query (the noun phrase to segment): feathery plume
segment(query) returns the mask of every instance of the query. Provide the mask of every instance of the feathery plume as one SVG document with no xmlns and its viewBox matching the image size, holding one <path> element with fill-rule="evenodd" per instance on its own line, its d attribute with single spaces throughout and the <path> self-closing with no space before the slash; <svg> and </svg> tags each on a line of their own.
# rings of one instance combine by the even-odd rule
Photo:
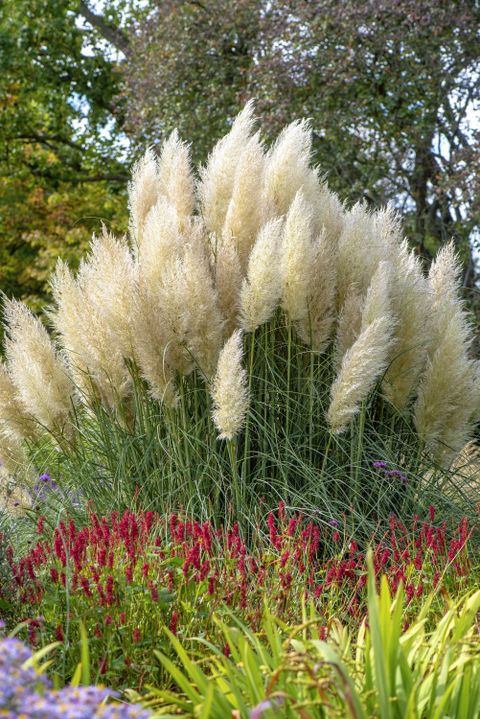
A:
<svg viewBox="0 0 480 719">
<path fill-rule="evenodd" d="M 224 236 L 219 243 L 216 249 L 215 264 L 215 286 L 218 297 L 218 302 L 221 313 L 225 320 L 224 331 L 224 336 L 229 337 L 238 326 L 239 322 L 239 301 L 243 278 L 243 274 L 233 236 Z"/>
<path fill-rule="evenodd" d="M 50 431 L 61 430 L 65 428 L 72 407 L 73 387 L 71 380 L 51 341 L 45 328 L 37 317 L 23 304 L 15 300 L 4 299 L 4 310 L 6 325 L 5 353 L 8 373 L 17 391 L 17 396 L 25 411 L 34 417 Z"/>
<path fill-rule="evenodd" d="M 431 315 L 432 319 L 432 342 L 429 349 L 426 369 L 423 375 L 414 409 L 414 418 L 417 431 L 427 446 L 440 461 L 447 464 L 469 438 L 474 423 L 477 419 L 480 397 L 480 387 L 478 381 L 478 365 L 469 355 L 473 338 L 472 329 L 463 309 L 463 305 L 458 296 L 460 267 L 451 243 L 441 249 L 430 270 L 429 281 L 432 293 Z"/>
<path fill-rule="evenodd" d="M 260 198 L 265 161 L 263 149 L 258 132 L 248 142 L 238 162 L 235 173 L 231 199 L 229 203 L 222 235 L 228 238 L 233 236 L 242 268 L 245 269 L 251 249 L 264 218 L 264 208 Z"/>
<path fill-rule="evenodd" d="M 206 167 L 201 170 L 201 178 L 198 190 L 201 203 L 202 214 L 208 231 L 219 237 L 221 235 L 233 190 L 237 165 L 241 158 L 249 141 L 254 121 L 253 112 L 255 108 L 251 100 L 236 118 L 229 133 L 216 144 L 208 159 Z"/>
<path fill-rule="evenodd" d="M 347 351 L 354 343 L 358 337 L 361 329 L 362 321 L 362 315 L 365 299 L 353 285 L 349 289 L 338 315 L 337 325 L 335 339 L 335 345 L 334 356 L 336 369 L 339 371 L 343 357 Z"/>
<path fill-rule="evenodd" d="M 81 266 L 77 279 L 80 286 L 84 287 L 101 318 L 102 322 L 109 330 L 112 351 L 121 353 L 124 358 L 133 358 L 133 339 L 134 329 L 132 321 L 132 299 L 135 291 L 136 279 L 136 269 L 132 255 L 125 239 L 116 239 L 103 225 L 101 237 L 93 236 L 90 249 L 90 254 Z"/>
<path fill-rule="evenodd" d="M 195 201 L 194 188 L 194 180 L 191 168 L 189 146 L 179 138 L 178 131 L 174 130 L 163 144 L 158 162 L 158 193 L 166 199 L 175 209 L 182 223 L 186 221 L 193 213 Z"/>
<path fill-rule="evenodd" d="M 181 233 L 179 216 L 173 205 L 164 197 L 160 197 L 156 203 L 150 210 L 145 221 L 142 244 L 136 251 L 136 258 L 138 265 L 140 279 L 153 288 L 160 282 L 164 267 L 171 260 L 176 257 L 181 247 L 183 240 Z"/>
<path fill-rule="evenodd" d="M 226 342 L 220 353 L 212 390 L 212 396 L 214 407 L 212 415 L 215 424 L 220 434 L 217 438 L 231 440 L 240 432 L 244 424 L 249 404 L 249 399 L 247 383 L 247 375 L 242 365 L 243 344 L 241 330 L 236 330 Z"/>
<path fill-rule="evenodd" d="M 17 390 L 11 379 L 3 362 L 0 361 L 0 434 L 13 440 L 18 440 L 24 438 L 33 439 L 36 435 L 36 430 L 34 418 L 26 412 L 17 397 Z"/>
<path fill-rule="evenodd" d="M 283 287 L 282 292 L 282 306 L 288 314 L 291 321 L 296 322 L 303 320 L 308 316 L 308 299 L 313 277 L 313 270 L 315 258 L 315 251 L 312 236 L 312 220 L 311 211 L 305 200 L 303 194 L 300 189 L 295 196 L 286 217 L 280 263 Z"/>
<path fill-rule="evenodd" d="M 223 333 L 223 324 L 209 266 L 206 256 L 199 253 L 197 248 L 186 244 L 183 255 L 170 263 L 165 270 L 159 292 L 160 319 L 165 325 L 169 363 L 183 375 L 188 375 L 196 365 L 207 378 L 215 369 L 221 345 Z"/>
<path fill-rule="evenodd" d="M 310 165 L 311 157 L 311 131 L 307 120 L 293 122 L 284 129 L 267 155 L 264 178 L 264 202 L 270 214 L 280 216 L 286 214 L 298 191 L 303 188 L 312 181 Z"/>
<path fill-rule="evenodd" d="M 308 297 L 308 315 L 297 323 L 297 331 L 302 340 L 311 346 L 313 350 L 318 353 L 323 352 L 330 339 L 335 318 L 336 276 L 335 253 L 334 248 L 324 229 L 314 244 L 314 253 L 311 278 L 311 285 Z"/>
<path fill-rule="evenodd" d="M 143 236 L 143 228 L 145 221 L 147 215 L 152 206 L 156 203 L 158 195 L 158 178 L 156 158 L 152 148 L 148 148 L 143 156 L 135 165 L 132 172 L 132 178 L 128 185 L 128 192 L 130 216 L 130 229 L 132 237 L 138 247 L 141 245 Z"/>
<path fill-rule="evenodd" d="M 384 315 L 371 322 L 361 333 L 355 342 L 347 351 L 343 358 L 340 371 L 331 388 L 331 400 L 327 416 L 328 422 L 333 432 L 339 433 L 345 430 L 353 417 L 358 413 L 361 403 L 366 399 L 386 368 L 391 344 L 392 318 L 388 315 Z"/>
<path fill-rule="evenodd" d="M 167 348 L 168 341 L 166 328 L 162 321 L 159 294 L 154 287 L 141 283 L 134 297 L 133 322 L 135 328 L 134 345 L 134 353 L 142 376 L 147 382 L 151 396 L 158 401 L 171 405 L 175 404 L 174 374 L 170 363 Z"/>
<path fill-rule="evenodd" d="M 69 370 L 82 399 L 87 400 L 91 395 L 98 396 L 104 405 L 112 409 L 116 408 L 120 400 L 128 396 L 131 390 L 131 379 L 122 354 L 118 347 L 118 341 L 93 300 L 88 287 L 89 269 L 82 263 L 79 273 L 79 278 L 75 279 L 69 269 L 63 262 L 59 261 L 51 283 L 55 305 L 48 313 L 64 349 Z"/>
<path fill-rule="evenodd" d="M 344 211 L 343 206 L 336 194 L 329 190 L 327 183 L 324 179 L 319 176 L 318 169 L 310 169 L 303 186 L 303 191 L 308 203 L 312 208 L 313 214 L 313 229 L 314 237 L 324 233 L 328 244 L 335 248 L 338 246 L 339 239 L 343 228 L 343 219 Z"/>
<path fill-rule="evenodd" d="M 390 259 L 390 255 L 400 243 L 399 226 L 398 219 L 392 207 L 388 207 L 378 212 L 370 213 L 363 204 L 357 203 L 344 216 L 343 229 L 339 240 L 337 266 L 338 288 L 338 303 L 341 307 L 351 287 L 355 286 L 362 297 L 365 294 L 380 261 Z"/>
<path fill-rule="evenodd" d="M 431 311 L 430 292 L 419 261 L 409 249 L 405 240 L 391 258 L 396 270 L 391 277 L 391 294 L 392 310 L 397 320 L 395 334 L 395 349 L 383 382 L 384 397 L 399 411 L 404 411 L 415 392 L 426 361 L 428 347 L 431 337 Z"/>
<path fill-rule="evenodd" d="M 386 261 L 381 261 L 378 266 L 373 276 L 367 292 L 362 310 L 361 325 L 361 331 L 365 330 L 370 324 L 378 318 L 389 314 L 390 310 L 390 289 L 393 270 L 391 263 Z"/>
<path fill-rule="evenodd" d="M 242 327 L 247 331 L 252 332 L 259 326 L 267 322 L 272 316 L 279 303 L 282 292 L 282 277 L 279 269 L 280 255 L 280 247 L 282 235 L 283 221 L 277 218 L 266 223 L 259 233 L 249 258 L 247 277 L 243 281 L 240 298 L 241 318 Z"/>
</svg>

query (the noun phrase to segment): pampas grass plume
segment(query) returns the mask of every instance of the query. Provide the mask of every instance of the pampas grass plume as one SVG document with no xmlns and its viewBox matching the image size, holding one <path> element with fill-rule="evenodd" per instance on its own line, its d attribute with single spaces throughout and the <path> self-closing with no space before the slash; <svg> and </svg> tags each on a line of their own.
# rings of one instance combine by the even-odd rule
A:
<svg viewBox="0 0 480 719">
<path fill-rule="evenodd" d="M 260 197 L 263 178 L 265 159 L 258 132 L 248 142 L 238 162 L 235 173 L 231 199 L 229 203 L 223 230 L 223 236 L 234 238 L 242 269 L 246 268 L 250 251 L 264 219 L 264 208 Z"/>
<path fill-rule="evenodd" d="M 361 404 L 367 397 L 386 368 L 391 344 L 392 318 L 388 314 L 376 319 L 367 326 L 344 356 L 339 373 L 331 388 L 331 400 L 327 416 L 328 422 L 333 432 L 338 433 L 345 431 L 354 416 L 358 413 Z"/>
<path fill-rule="evenodd" d="M 247 383 L 247 375 L 242 365 L 243 344 L 241 330 L 236 330 L 227 341 L 221 351 L 212 390 L 212 396 L 214 407 L 212 415 L 214 423 L 219 432 L 218 438 L 231 440 L 240 432 L 244 424 L 249 404 L 249 399 Z"/>
<path fill-rule="evenodd" d="M 282 306 L 289 316 L 291 321 L 296 322 L 303 320 L 308 316 L 308 299 L 311 286 L 313 269 L 315 260 L 315 251 L 312 236 L 312 217 L 310 208 L 306 202 L 302 191 L 298 191 L 289 209 L 285 222 L 280 264 L 283 285 L 282 294 Z"/>
<path fill-rule="evenodd" d="M 33 439 L 36 435 L 33 417 L 26 412 L 17 397 L 17 390 L 9 375 L 4 363 L 0 361 L 0 434 L 13 440 L 28 438 Z"/>
<path fill-rule="evenodd" d="M 17 396 L 25 411 L 35 417 L 41 425 L 54 432 L 65 427 L 72 405 L 73 385 L 64 365 L 57 354 L 45 328 L 37 317 L 23 304 L 15 300 L 4 299 L 4 309 L 7 335 L 5 341 L 5 351 L 8 372 L 17 391 Z"/>
<path fill-rule="evenodd" d="M 254 103 L 250 101 L 236 118 L 229 133 L 216 144 L 208 159 L 206 167 L 202 169 L 198 193 L 200 198 L 202 214 L 208 231 L 219 237 L 221 235 L 234 186 L 237 166 L 249 141 L 254 121 L 253 113 L 254 109 Z"/>
<path fill-rule="evenodd" d="M 472 329 L 463 309 L 462 303 L 458 296 L 459 288 L 460 267 L 455 255 L 452 243 L 441 249 L 429 272 L 429 282 L 432 293 L 431 313 L 432 317 L 432 343 L 429 349 L 426 369 L 422 378 L 414 410 L 414 418 L 417 431 L 427 446 L 441 462 L 447 464 L 468 440 L 474 423 L 477 419 L 480 397 L 477 362 L 469 357 L 473 338 Z"/>
<path fill-rule="evenodd" d="M 310 165 L 311 155 L 311 131 L 307 120 L 293 122 L 284 129 L 267 155 L 264 185 L 264 200 L 267 208 L 271 214 L 280 216 L 286 214 L 298 191 L 304 188 L 312 182 Z"/>
<path fill-rule="evenodd" d="M 175 209 L 182 222 L 186 221 L 193 212 L 195 200 L 194 189 L 194 180 L 191 168 L 189 146 L 180 140 L 177 130 L 174 130 L 163 144 L 158 162 L 158 191 Z"/>
<path fill-rule="evenodd" d="M 392 257 L 395 269 L 391 281 L 391 294 L 392 310 L 396 318 L 395 343 L 395 350 L 383 382 L 383 393 L 387 400 L 400 412 L 406 409 L 417 388 L 420 376 L 424 368 L 427 355 L 427 348 L 431 339 L 432 310 L 431 305 L 430 292 L 419 261 L 409 249 L 405 240 Z"/>
<path fill-rule="evenodd" d="M 146 217 L 152 206 L 156 203 L 158 195 L 158 178 L 156 158 L 152 148 L 148 148 L 143 157 L 135 164 L 132 174 L 132 178 L 128 186 L 128 192 L 130 216 L 130 229 L 133 239 L 138 246 L 140 246 L 143 238 L 143 229 Z"/>
<path fill-rule="evenodd" d="M 335 319 L 336 275 L 335 248 L 324 229 L 314 244 L 313 251 L 313 261 L 311 275 L 311 284 L 308 297 L 308 315 L 297 324 L 297 331 L 302 340 L 311 346 L 314 352 L 321 353 L 326 347 L 330 340 Z"/>
<path fill-rule="evenodd" d="M 224 321 L 224 336 L 228 338 L 239 325 L 240 295 L 243 279 L 243 273 L 234 237 L 230 235 L 224 236 L 220 239 L 215 255 L 215 286 L 218 297 L 218 302 Z"/>
<path fill-rule="evenodd" d="M 277 218 L 266 223 L 259 233 L 249 259 L 247 276 L 243 282 L 240 299 L 241 315 L 241 323 L 244 330 L 251 332 L 270 319 L 279 303 L 282 291 L 282 278 L 279 267 L 283 223 L 281 219 Z"/>
</svg>

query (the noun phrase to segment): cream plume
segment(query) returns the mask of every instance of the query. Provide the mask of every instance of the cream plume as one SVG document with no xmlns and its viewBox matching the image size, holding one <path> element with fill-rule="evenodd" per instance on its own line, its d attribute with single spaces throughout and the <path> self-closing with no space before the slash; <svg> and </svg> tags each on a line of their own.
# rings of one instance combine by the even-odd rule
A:
<svg viewBox="0 0 480 719">
<path fill-rule="evenodd" d="M 141 279 L 153 288 L 159 284 L 165 265 L 177 255 L 183 242 L 178 214 L 173 205 L 164 197 L 160 197 L 154 206 L 150 209 L 145 222 L 142 245 L 138 248 L 136 255 Z"/>
<path fill-rule="evenodd" d="M 235 181 L 236 167 L 242 156 L 249 141 L 254 121 L 253 112 L 255 108 L 251 100 L 236 118 L 229 133 L 216 144 L 208 159 L 206 167 L 201 170 L 201 179 L 198 189 L 201 205 L 202 214 L 208 231 L 220 238 L 224 224 Z"/>
<path fill-rule="evenodd" d="M 282 220 L 277 218 L 266 223 L 261 230 L 250 255 L 248 267 L 247 277 L 243 282 L 240 299 L 241 313 L 241 323 L 244 330 L 251 332 L 270 319 L 279 303 L 282 292 L 282 278 L 279 267 L 280 257 L 280 252 L 283 224 Z"/>
<path fill-rule="evenodd" d="M 399 411 L 405 410 L 416 389 L 426 361 L 428 345 L 431 339 L 431 311 L 430 292 L 419 261 L 409 249 L 405 240 L 392 257 L 395 268 L 391 283 L 391 293 L 392 309 L 397 319 L 395 335 L 395 348 L 391 362 L 384 378 L 383 389 L 386 399 Z"/>
<path fill-rule="evenodd" d="M 319 174 L 318 168 L 310 169 L 303 185 L 303 191 L 307 201 L 312 208 L 313 216 L 313 228 L 314 236 L 318 236 L 323 233 L 327 242 L 331 247 L 336 249 L 343 229 L 343 224 L 344 208 L 337 195 L 329 190 L 327 183 Z"/>
<path fill-rule="evenodd" d="M 32 415 L 42 425 L 50 431 L 62 431 L 66 426 L 72 406 L 73 396 L 73 386 L 63 363 L 58 356 L 45 328 L 37 317 L 23 304 L 15 300 L 4 299 L 4 310 L 6 325 L 5 353 L 8 373 L 16 389 L 18 399 L 26 412 Z"/>
<path fill-rule="evenodd" d="M 13 441 L 25 438 L 33 439 L 36 435 L 35 419 L 27 413 L 17 397 L 17 390 L 9 375 L 4 363 L 0 361 L 0 434 Z"/>
<path fill-rule="evenodd" d="M 95 307 L 102 323 L 108 330 L 112 343 L 111 352 L 118 352 L 125 358 L 133 358 L 133 341 L 134 329 L 132 321 L 133 301 L 137 279 L 134 261 L 128 245 L 125 239 L 118 239 L 108 232 L 104 225 L 101 237 L 93 236 L 89 256 L 82 264 L 77 279 L 78 284 L 88 293 L 90 301 Z"/>
<path fill-rule="evenodd" d="M 173 261 L 166 267 L 159 290 L 160 321 L 164 323 L 166 335 L 169 364 L 182 374 L 187 375 L 197 366 L 206 377 L 210 377 L 215 368 L 223 337 L 223 324 L 209 266 L 206 256 L 199 253 L 197 248 L 187 245 L 182 256 Z"/>
<path fill-rule="evenodd" d="M 340 308 L 353 285 L 362 297 L 365 294 L 380 261 L 390 259 L 391 255 L 400 244 L 400 231 L 398 219 L 392 207 L 388 207 L 378 212 L 370 213 L 364 204 L 358 203 L 344 215 L 343 227 L 338 246 L 337 272 L 338 282 L 338 301 Z"/>
<path fill-rule="evenodd" d="M 264 201 L 270 214 L 274 216 L 280 216 L 286 214 L 298 191 L 302 189 L 312 181 L 310 165 L 311 155 L 311 132 L 308 122 L 304 120 L 293 122 L 284 129 L 269 152 L 266 159 L 264 187 Z"/>
<path fill-rule="evenodd" d="M 243 275 L 234 239 L 232 236 L 228 237 L 224 236 L 216 249 L 215 270 L 215 286 L 218 297 L 219 307 L 225 320 L 224 335 L 228 337 L 238 327 L 239 321 L 240 299 L 240 293 L 243 279 Z"/>
<path fill-rule="evenodd" d="M 312 237 L 312 218 L 311 211 L 304 198 L 302 191 L 298 191 L 287 214 L 285 222 L 280 264 L 283 285 L 282 294 L 282 306 L 289 316 L 290 320 L 294 322 L 305 320 L 308 315 L 308 299 L 312 281 L 315 253 Z"/>
<path fill-rule="evenodd" d="M 134 298 L 135 356 L 142 376 L 149 385 L 150 395 L 158 401 L 171 405 L 175 403 L 174 375 L 167 348 L 168 341 L 167 330 L 162 321 L 160 300 L 158 290 L 141 283 Z"/>
<path fill-rule="evenodd" d="M 131 390 L 131 380 L 117 338 L 97 307 L 89 291 L 88 283 L 89 271 L 86 263 L 82 263 L 79 273 L 79 279 L 75 279 L 66 265 L 59 261 L 51 284 L 55 305 L 49 314 L 66 354 L 70 372 L 83 399 L 88 398 L 92 393 L 100 398 L 104 405 L 112 409 L 116 408 L 120 400 L 128 396 Z"/>
<path fill-rule="evenodd" d="M 236 330 L 227 341 L 221 351 L 212 390 L 212 396 L 214 408 L 212 414 L 213 420 L 219 432 L 218 438 L 231 440 L 240 432 L 244 424 L 249 404 L 249 397 L 247 383 L 247 375 L 242 365 L 243 346 L 241 330 Z"/>
<path fill-rule="evenodd" d="M 337 371 L 339 371 L 343 357 L 347 351 L 354 343 L 358 337 L 361 329 L 363 308 L 365 302 L 365 298 L 363 298 L 353 285 L 349 289 L 338 315 L 335 339 L 335 348 L 334 352 L 335 364 Z"/>
<path fill-rule="evenodd" d="M 420 436 L 428 447 L 441 462 L 448 463 L 467 441 L 477 419 L 480 397 L 477 363 L 469 357 L 473 338 L 472 329 L 463 309 L 463 302 L 458 298 L 460 266 L 455 256 L 453 245 L 449 244 L 441 249 L 430 269 L 429 282 L 432 293 L 431 315 L 432 319 L 432 343 L 429 349 L 426 369 L 422 378 L 414 410 L 415 425 Z"/>
<path fill-rule="evenodd" d="M 250 139 L 238 161 L 235 172 L 232 195 L 229 203 L 222 235 L 227 238 L 233 237 L 241 265 L 245 271 L 251 249 L 264 218 L 264 208 L 260 198 L 264 170 L 265 160 L 262 144 L 258 133 Z"/>
<path fill-rule="evenodd" d="M 367 399 L 368 395 L 387 367 L 388 357 L 391 345 L 392 318 L 388 315 L 379 318 L 370 323 L 344 355 L 339 373 L 331 388 L 331 402 L 328 410 L 327 419 L 333 432 L 339 433 L 345 430 L 352 419 L 359 411 L 361 403 Z"/>
<path fill-rule="evenodd" d="M 311 283 L 308 295 L 308 315 L 297 323 L 297 331 L 302 340 L 311 346 L 314 352 L 320 353 L 324 351 L 331 337 L 335 316 L 336 278 L 336 272 L 335 251 L 329 238 L 324 230 L 314 244 Z"/>
<path fill-rule="evenodd" d="M 174 130 L 169 137 L 163 144 L 158 162 L 158 191 L 175 209 L 182 223 L 186 221 L 193 213 L 195 201 L 194 188 L 194 180 L 191 168 L 189 146 L 180 140 L 177 130 Z"/>
<path fill-rule="evenodd" d="M 146 217 L 152 206 L 156 203 L 158 195 L 158 178 L 156 158 L 152 148 L 148 148 L 144 155 L 135 165 L 132 172 L 132 178 L 128 185 L 128 190 L 130 217 L 130 229 L 132 237 L 137 246 L 141 245 L 143 237 L 143 229 Z"/>
</svg>

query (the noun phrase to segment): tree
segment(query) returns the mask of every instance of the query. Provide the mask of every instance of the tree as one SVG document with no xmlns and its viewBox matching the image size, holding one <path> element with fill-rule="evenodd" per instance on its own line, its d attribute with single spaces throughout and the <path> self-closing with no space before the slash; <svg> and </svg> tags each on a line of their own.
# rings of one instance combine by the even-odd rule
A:
<svg viewBox="0 0 480 719">
<path fill-rule="evenodd" d="M 474 1 L 440 2 L 436 0 L 316 0 L 206 2 L 173 0 L 151 4 L 151 12 L 130 28 L 130 58 L 124 69 L 128 86 L 127 115 L 130 126 L 142 139 L 154 142 L 176 124 L 187 139 L 209 138 L 204 147 L 227 128 L 229 119 L 248 97 L 257 97 L 259 113 L 269 124 L 269 140 L 288 119 L 310 116 L 315 135 L 315 158 L 335 189 L 350 200 L 363 199 L 377 205 L 393 200 L 405 216 L 409 235 L 419 252 L 428 258 L 436 246 L 453 236 L 468 262 L 467 283 L 473 284 L 470 238 L 478 217 L 471 191 L 473 179 L 465 162 L 474 150 L 472 110 L 480 100 L 480 74 L 477 67 L 480 53 L 479 8 Z"/>
<path fill-rule="evenodd" d="M 125 228 L 124 188 L 127 177 L 124 148 L 118 140 L 121 136 L 123 121 L 123 105 L 117 98 L 121 93 L 121 80 L 116 59 L 99 34 L 98 28 L 103 26 L 111 41 L 116 38 L 120 50 L 122 33 L 116 30 L 111 19 L 94 15 L 85 2 L 48 0 L 4 0 L 0 8 L 0 194 L 0 281 L 2 290 L 38 303 L 47 296 L 47 279 L 57 255 L 73 256 L 87 242 L 93 229 L 98 229 L 101 219 L 118 231 Z"/>
<path fill-rule="evenodd" d="M 213 1 L 153 0 L 149 3 L 149 12 L 129 29 L 129 61 L 123 69 L 126 82 L 127 123 L 130 131 L 143 142 L 156 143 L 175 128 L 191 143 L 195 160 L 203 160 L 214 139 L 218 138 L 227 130 L 229 122 L 251 95 L 250 83 L 256 50 L 259 46 L 260 18 L 258 0 L 217 0 Z"/>
</svg>

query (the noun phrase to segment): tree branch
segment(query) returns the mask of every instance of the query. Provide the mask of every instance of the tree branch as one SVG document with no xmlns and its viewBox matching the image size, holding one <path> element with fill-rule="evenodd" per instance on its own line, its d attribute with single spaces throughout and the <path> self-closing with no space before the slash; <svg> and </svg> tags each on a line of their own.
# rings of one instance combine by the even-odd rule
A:
<svg viewBox="0 0 480 719">
<path fill-rule="evenodd" d="M 120 29 L 113 26 L 105 20 L 103 16 L 95 13 L 89 8 L 85 0 L 80 0 L 78 8 L 80 13 L 91 25 L 97 29 L 104 38 L 116 48 L 126 55 L 129 55 L 129 43 L 126 34 Z"/>
</svg>

